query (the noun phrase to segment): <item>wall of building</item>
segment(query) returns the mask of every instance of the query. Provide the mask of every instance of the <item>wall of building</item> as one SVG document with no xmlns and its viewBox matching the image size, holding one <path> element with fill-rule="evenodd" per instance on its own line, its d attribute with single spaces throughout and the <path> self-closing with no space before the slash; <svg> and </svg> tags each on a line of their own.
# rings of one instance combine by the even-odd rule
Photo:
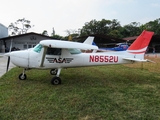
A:
<svg viewBox="0 0 160 120">
<path fill-rule="evenodd" d="M 6 49 L 9 50 L 11 46 L 12 50 L 24 50 L 30 48 L 32 48 L 36 45 L 42 40 L 46 39 L 47 38 L 42 36 L 36 35 L 26 35 L 22 36 L 13 38 L 10 39 L 5 41 L 6 43 Z"/>
<path fill-rule="evenodd" d="M 4 25 L 0 23 L 0 38 L 8 37 L 8 28 L 4 26 Z"/>
</svg>

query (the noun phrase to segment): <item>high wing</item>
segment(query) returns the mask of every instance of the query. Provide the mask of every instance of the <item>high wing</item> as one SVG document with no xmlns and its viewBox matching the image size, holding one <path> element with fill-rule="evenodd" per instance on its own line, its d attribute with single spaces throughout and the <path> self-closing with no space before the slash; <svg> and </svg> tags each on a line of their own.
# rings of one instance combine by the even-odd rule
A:
<svg viewBox="0 0 160 120">
<path fill-rule="evenodd" d="M 92 46 L 93 37 L 88 37 L 84 43 L 82 43 L 67 41 L 53 40 L 42 40 L 40 43 L 41 45 L 45 47 L 58 48 L 66 48 L 71 49 L 75 48 L 80 49 L 87 50 L 91 49 L 98 50 L 98 47 L 93 45 Z"/>
<path fill-rule="evenodd" d="M 44 47 L 44 48 L 41 61 L 40 63 L 40 67 L 43 67 L 43 65 L 46 53 L 48 47 L 51 48 L 55 48 L 70 49 L 75 49 L 90 50 L 98 50 L 98 47 L 93 45 L 92 44 L 92 43 L 94 39 L 94 37 L 89 37 L 82 43 L 68 41 L 52 40 L 43 40 L 39 42 L 41 43 L 38 43 Z"/>
</svg>

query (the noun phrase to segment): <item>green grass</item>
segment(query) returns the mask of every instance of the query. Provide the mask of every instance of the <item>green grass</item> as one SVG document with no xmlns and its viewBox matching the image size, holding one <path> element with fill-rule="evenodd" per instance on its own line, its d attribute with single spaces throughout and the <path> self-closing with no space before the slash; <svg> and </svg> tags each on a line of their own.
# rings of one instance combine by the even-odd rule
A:
<svg viewBox="0 0 160 120">
<path fill-rule="evenodd" d="M 141 68 L 132 68 L 127 66 L 121 65 L 115 65 L 111 66 L 90 67 L 62 69 L 61 74 L 62 84 L 56 86 L 49 84 L 52 77 L 49 72 L 49 70 L 31 70 L 26 72 L 27 76 L 27 80 L 23 81 L 18 80 L 18 76 L 23 70 L 19 68 L 14 68 L 6 74 L 0 78 L 0 120 L 100 120 L 113 119 L 122 120 L 127 119 L 140 120 L 145 119 L 151 120 L 160 119 L 160 74 L 156 72 L 149 72 L 147 69 L 141 70 Z"/>
</svg>

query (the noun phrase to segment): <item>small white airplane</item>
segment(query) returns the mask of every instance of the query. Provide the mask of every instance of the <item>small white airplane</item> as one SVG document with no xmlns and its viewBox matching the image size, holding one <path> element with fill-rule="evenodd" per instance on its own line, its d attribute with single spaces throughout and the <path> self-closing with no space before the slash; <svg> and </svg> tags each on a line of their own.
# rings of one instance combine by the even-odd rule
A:
<svg viewBox="0 0 160 120">
<path fill-rule="evenodd" d="M 98 49 L 98 47 L 93 45 L 92 44 L 94 37 L 89 37 L 82 43 L 68 41 L 54 40 L 43 40 L 33 48 L 32 49 L 17 51 L 6 53 L 6 56 L 8 56 L 7 71 L 9 64 L 10 60 L 16 66 L 24 68 L 23 72 L 19 75 L 19 79 L 24 81 L 27 77 L 25 73 L 26 70 L 31 69 L 51 69 L 50 73 L 56 76 L 51 79 L 51 84 L 56 85 L 61 84 L 60 73 L 62 68 L 80 67 L 87 66 L 96 66 L 112 64 L 122 64 L 138 62 L 147 62 L 150 60 L 144 59 L 144 55 L 154 32 L 147 31 L 143 31 L 141 34 L 132 44 L 126 51 L 104 52 L 96 52 Z M 88 53 L 81 52 L 81 50 L 92 50 L 92 52 Z"/>
</svg>

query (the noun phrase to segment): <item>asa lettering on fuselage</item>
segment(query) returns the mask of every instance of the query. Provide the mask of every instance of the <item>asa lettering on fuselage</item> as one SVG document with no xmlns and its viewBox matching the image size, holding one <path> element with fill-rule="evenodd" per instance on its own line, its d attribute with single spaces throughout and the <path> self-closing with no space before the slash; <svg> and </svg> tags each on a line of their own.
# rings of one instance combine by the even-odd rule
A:
<svg viewBox="0 0 160 120">
<path fill-rule="evenodd" d="M 69 63 L 74 59 L 72 58 L 54 58 L 46 57 L 46 58 L 49 62 L 50 63 Z"/>
<path fill-rule="evenodd" d="M 90 55 L 89 62 L 103 62 L 116 63 L 118 62 L 118 56 L 107 56 L 99 55 L 101 56 L 97 55 Z"/>
</svg>

